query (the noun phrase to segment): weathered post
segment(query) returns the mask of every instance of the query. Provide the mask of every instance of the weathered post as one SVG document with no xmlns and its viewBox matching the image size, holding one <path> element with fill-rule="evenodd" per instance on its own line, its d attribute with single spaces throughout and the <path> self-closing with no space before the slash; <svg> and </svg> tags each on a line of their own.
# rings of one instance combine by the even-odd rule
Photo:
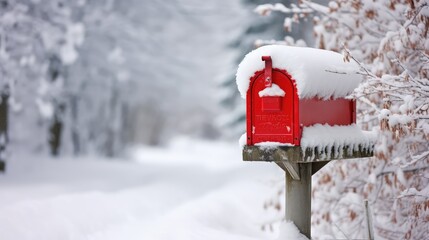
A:
<svg viewBox="0 0 429 240">
<path fill-rule="evenodd" d="M 311 239 L 311 191 L 312 163 L 302 163 L 304 164 L 299 164 L 300 180 L 294 180 L 288 171 L 285 172 L 286 186 L 286 221 L 292 221 L 297 226 L 301 233 Z"/>
<path fill-rule="evenodd" d="M 356 100 L 345 98 L 359 85 L 361 78 L 358 65 L 353 63 L 344 62 L 341 54 L 318 49 L 277 46 L 273 45 L 259 48 L 248 54 L 240 64 L 237 74 L 237 83 L 240 92 L 246 99 L 246 134 L 243 138 L 243 161 L 261 161 L 274 162 L 285 171 L 286 181 L 286 220 L 291 220 L 306 237 L 311 238 L 311 176 L 331 160 L 369 157 L 373 155 L 373 150 L 375 139 L 375 134 L 360 130 L 356 125 Z"/>
<path fill-rule="evenodd" d="M 311 151 L 303 151 L 300 146 L 257 146 L 246 145 L 243 149 L 243 161 L 259 161 L 274 162 L 285 171 L 286 189 L 286 198 L 285 215 L 286 220 L 294 222 L 302 234 L 311 239 L 311 186 L 312 188 L 311 178 L 314 174 L 330 161 L 339 159 L 325 153 L 317 150 Z M 365 148 L 350 149 L 347 147 L 340 148 L 341 154 L 341 159 L 361 158 L 373 156 L 373 147 Z M 313 161 L 308 161 L 308 159 L 313 159 Z"/>
</svg>

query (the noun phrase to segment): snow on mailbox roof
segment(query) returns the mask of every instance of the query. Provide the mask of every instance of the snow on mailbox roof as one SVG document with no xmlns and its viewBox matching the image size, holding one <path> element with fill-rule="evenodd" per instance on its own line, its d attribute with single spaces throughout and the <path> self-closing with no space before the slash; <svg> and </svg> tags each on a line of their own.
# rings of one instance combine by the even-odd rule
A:
<svg viewBox="0 0 429 240">
<path fill-rule="evenodd" d="M 238 88 L 242 97 L 245 98 L 250 83 L 250 79 L 256 72 L 264 69 L 265 63 L 261 59 L 262 56 L 271 56 L 272 60 L 273 68 L 286 70 L 296 82 L 299 98 L 303 99 L 308 98 L 317 97 L 325 99 L 332 97 L 337 98 L 346 96 L 352 93 L 355 88 L 357 88 L 363 77 L 358 74 L 359 70 L 359 66 L 354 62 L 344 62 L 341 54 L 330 51 L 319 49 L 299 47 L 293 47 L 281 45 L 269 45 L 258 48 L 247 54 L 240 64 L 236 74 L 236 79 Z"/>
</svg>

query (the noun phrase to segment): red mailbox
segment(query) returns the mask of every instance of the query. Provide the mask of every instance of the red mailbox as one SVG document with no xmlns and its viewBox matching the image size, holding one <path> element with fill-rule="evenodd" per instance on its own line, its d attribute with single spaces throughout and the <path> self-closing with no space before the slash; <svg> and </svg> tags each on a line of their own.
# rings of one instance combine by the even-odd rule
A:
<svg viewBox="0 0 429 240">
<path fill-rule="evenodd" d="M 299 230 L 311 239 L 311 179 L 313 175 L 331 160 L 372 157 L 376 138 L 376 133 L 360 130 L 356 123 L 356 102 L 346 98 L 358 87 L 361 81 L 360 69 L 358 63 L 345 61 L 344 57 L 338 53 L 319 49 L 294 47 L 278 45 L 269 45 L 258 48 L 246 55 L 240 64 L 236 74 L 237 86 L 242 97 L 246 98 L 246 105 L 247 133 L 240 138 L 240 143 L 243 147 L 243 161 L 259 161 L 274 162 L 286 172 L 286 220 L 295 223 Z"/>
<path fill-rule="evenodd" d="M 343 98 L 334 98 L 323 99 L 318 97 L 304 98 L 300 98 L 297 89 L 297 84 L 293 76 L 286 69 L 273 68 L 273 63 L 270 56 L 262 56 L 261 61 L 265 61 L 265 69 L 258 71 L 250 79 L 249 86 L 246 95 L 247 145 L 253 145 L 263 142 L 276 142 L 298 146 L 300 145 L 302 128 L 316 124 L 341 125 L 350 125 L 356 122 L 356 106 L 355 101 Z"/>
</svg>

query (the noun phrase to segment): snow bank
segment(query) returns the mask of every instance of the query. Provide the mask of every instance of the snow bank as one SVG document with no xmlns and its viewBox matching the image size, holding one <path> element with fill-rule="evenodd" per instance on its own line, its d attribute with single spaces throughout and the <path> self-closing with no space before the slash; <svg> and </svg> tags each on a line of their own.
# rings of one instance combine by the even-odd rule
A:
<svg viewBox="0 0 429 240">
<path fill-rule="evenodd" d="M 281 240 L 287 239 L 294 240 L 308 240 L 308 238 L 299 232 L 298 228 L 295 226 L 293 222 L 282 222 L 280 226 L 280 233 L 278 238 L 276 239 Z"/>
<path fill-rule="evenodd" d="M 238 88 L 242 97 L 245 98 L 249 85 L 250 79 L 256 71 L 263 70 L 266 64 L 261 59 L 262 56 L 271 56 L 273 65 L 273 68 L 277 68 L 286 70 L 296 82 L 299 97 L 302 99 L 307 98 L 318 97 L 325 99 L 332 97 L 337 98 L 347 96 L 358 86 L 362 79 L 361 75 L 358 74 L 359 70 L 359 66 L 353 62 L 343 62 L 343 55 L 330 51 L 311 48 L 283 46 L 284 45 L 271 45 L 261 47 L 247 54 L 240 64 L 236 74 L 236 79 Z"/>
<path fill-rule="evenodd" d="M 231 161 L 235 159 L 241 159 L 241 149 L 238 149 L 235 144 L 231 144 L 230 142 L 222 142 L 199 139 L 195 139 L 184 136 L 178 136 L 173 138 L 172 138 L 166 147 L 136 146 L 129 148 L 127 152 L 128 157 L 140 163 L 162 166 L 182 166 L 189 165 L 202 167 L 211 171 L 222 171 L 228 169 L 233 169 L 239 167 L 243 164 L 239 161 Z M 244 145 L 246 141 L 246 138 L 244 138 Z"/>
<path fill-rule="evenodd" d="M 274 239 L 278 231 L 262 231 L 261 226 L 283 216 L 283 212 L 262 207 L 267 200 L 267 196 L 276 195 L 277 189 L 272 186 L 273 176 L 283 176 L 279 168 L 270 164 L 262 164 L 258 166 L 251 164 L 242 164 L 240 154 L 234 157 L 225 146 L 238 149 L 229 142 L 212 142 L 208 148 L 208 142 L 200 142 L 182 138 L 174 141 L 169 148 L 165 148 L 162 156 L 155 152 L 153 161 L 141 163 L 124 159 L 72 158 L 46 159 L 33 155 L 20 155 L 16 152 L 9 161 L 7 174 L 0 175 L 0 240 L 55 240 L 59 239 L 78 240 L 145 240 L 249 240 Z M 215 172 L 196 164 L 183 164 L 177 154 L 180 147 L 195 148 L 192 152 L 194 160 L 204 161 L 207 156 L 214 160 L 240 164 L 240 168 L 230 167 Z M 163 165 L 155 165 L 155 160 L 163 160 Z M 150 158 L 150 151 L 144 158 Z M 180 162 L 174 165 L 174 161 Z"/>
<path fill-rule="evenodd" d="M 317 148 L 322 157 L 330 157 L 333 149 L 335 157 L 340 157 L 343 152 L 342 149 L 347 146 L 349 151 L 358 150 L 360 146 L 363 150 L 372 150 L 374 144 L 376 140 L 376 132 L 363 131 L 357 126 L 355 124 L 347 126 L 333 126 L 317 124 L 312 126 L 303 128 L 303 131 L 301 141 L 301 147 L 304 151 L 310 148 L 313 152 Z M 322 153 L 326 150 L 325 154 Z"/>
</svg>

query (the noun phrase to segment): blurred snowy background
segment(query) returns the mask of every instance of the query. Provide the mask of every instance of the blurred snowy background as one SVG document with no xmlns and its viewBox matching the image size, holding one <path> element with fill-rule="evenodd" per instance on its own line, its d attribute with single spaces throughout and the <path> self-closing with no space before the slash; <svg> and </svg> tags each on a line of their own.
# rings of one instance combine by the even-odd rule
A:
<svg viewBox="0 0 429 240">
<path fill-rule="evenodd" d="M 243 163 L 237 140 L 245 130 L 245 104 L 236 88 L 235 71 L 244 54 L 258 46 L 274 43 L 298 46 L 312 46 L 340 52 L 347 46 L 345 57 L 359 60 L 366 80 L 357 90 L 354 97 L 358 98 L 358 125 L 365 130 L 374 129 L 380 132 L 374 158 L 330 163 L 313 177 L 312 225 L 315 239 L 364 239 L 367 232 L 363 201 L 367 200 L 372 211 L 375 236 L 381 239 L 425 239 L 429 234 L 429 87 L 429 55 L 429 2 L 425 0 L 294 1 L 258 0 L 203 1 L 189 0 L 0 0 L 0 171 L 0 240 L 108 239 L 229 240 L 276 239 L 280 232 L 299 238 L 295 228 L 278 228 L 284 214 L 283 170 L 269 163 Z M 266 4 L 279 2 L 285 5 Z"/>
<path fill-rule="evenodd" d="M 8 139 L 7 149 L 38 154 L 48 154 L 61 156 L 94 154 L 113 157 L 122 154 L 128 146 L 137 145 L 165 146 L 173 137 L 184 135 L 196 138 L 211 139 L 237 139 L 244 131 L 244 101 L 238 97 L 234 78 L 237 65 L 246 53 L 254 48 L 256 39 L 278 39 L 284 36 L 281 13 L 266 18 L 258 15 L 252 11 L 262 1 L 248 0 L 238 0 L 221 3 L 214 1 L 201 2 L 192 0 L 148 1 L 127 0 L 123 1 L 89 1 L 81 0 L 72 2 L 56 0 L 9 0 L 1 2 L 0 49 L 1 73 L 0 84 L 2 95 L 9 104 L 3 108 L 8 121 L 0 127 L 0 131 Z M 311 29 L 306 24 L 290 33 L 296 37 L 311 38 Z"/>
<path fill-rule="evenodd" d="M 72 1 L 50 0 L 1 0 L 0 5 L 0 90 L 2 99 L 0 106 L 0 162 L 5 171 L 0 177 L 0 239 L 246 239 L 275 237 L 277 231 L 261 231 L 265 223 L 276 222 L 283 217 L 277 209 L 270 214 L 263 208 L 266 198 L 277 191 L 273 179 L 282 178 L 282 172 L 269 164 L 242 164 L 237 139 L 244 131 L 244 102 L 239 97 L 234 78 L 237 65 L 245 53 L 253 49 L 256 39 L 278 38 L 284 35 L 280 14 L 265 18 L 253 13 L 254 8 L 265 1 L 252 0 L 216 1 L 179 0 L 157 1 L 127 0 L 82 0 Z"/>
</svg>

